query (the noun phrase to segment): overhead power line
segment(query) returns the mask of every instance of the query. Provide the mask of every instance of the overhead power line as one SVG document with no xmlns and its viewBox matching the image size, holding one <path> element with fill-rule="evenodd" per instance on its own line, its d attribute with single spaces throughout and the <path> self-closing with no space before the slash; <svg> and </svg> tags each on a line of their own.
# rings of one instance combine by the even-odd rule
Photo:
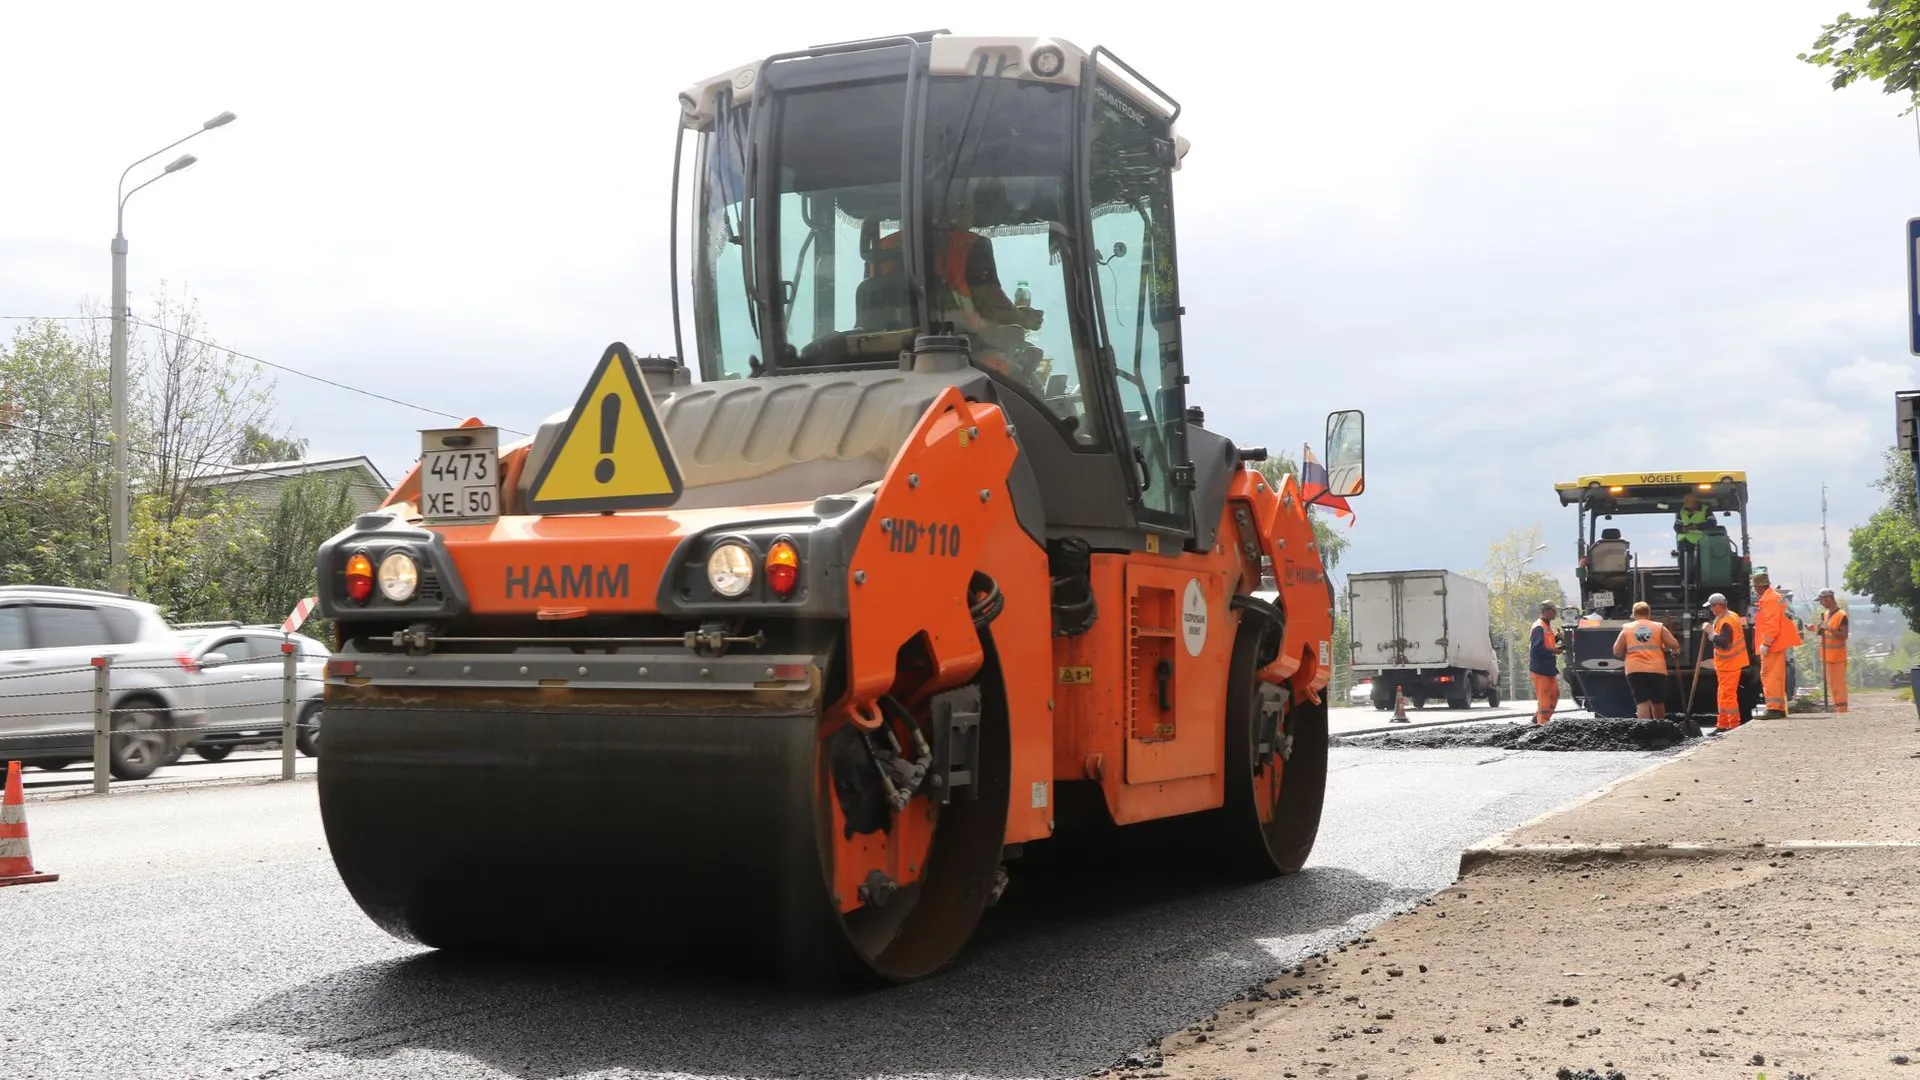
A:
<svg viewBox="0 0 1920 1080">
<path fill-rule="evenodd" d="M 219 462 L 170 454 L 163 452 L 142 449 L 129 445 L 129 452 L 152 458 L 187 464 L 197 465 L 219 470 L 218 475 L 241 476 L 252 472 L 253 467 L 229 461 Z M 66 441 L 75 444 L 111 450 L 113 444 L 108 441 L 60 433 L 1 420 L 0 427 L 43 437 Z M 387 490 L 374 485 L 349 481 L 348 486 L 387 494 Z M 259 473 L 235 482 L 243 482 L 247 479 L 288 479 L 272 473 Z"/>
<path fill-rule="evenodd" d="M 126 316 L 127 322 L 153 329 L 170 336 L 248 360 L 269 368 L 370 398 L 458 422 L 464 421 L 467 416 L 428 407 L 332 379 L 209 341 L 133 316 Z M 17 321 L 96 321 L 113 317 L 109 315 L 67 316 L 0 315 L 0 320 Z M 528 433 L 500 425 L 499 430 L 524 437 Z"/>
</svg>

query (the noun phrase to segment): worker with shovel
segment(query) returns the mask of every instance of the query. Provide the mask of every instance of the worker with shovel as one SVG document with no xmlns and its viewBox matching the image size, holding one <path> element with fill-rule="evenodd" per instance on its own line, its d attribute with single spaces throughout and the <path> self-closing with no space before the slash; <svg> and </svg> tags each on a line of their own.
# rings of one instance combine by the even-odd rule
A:
<svg viewBox="0 0 1920 1080">
<path fill-rule="evenodd" d="M 1708 632 L 1713 647 L 1717 689 L 1717 712 L 1716 733 L 1738 728 L 1743 720 L 1739 700 L 1739 684 L 1748 660 L 1745 635 L 1739 616 L 1729 610 L 1726 597 L 1720 593 L 1713 593 L 1706 604 L 1714 616 Z"/>
<path fill-rule="evenodd" d="M 1633 604 L 1633 619 L 1623 627 L 1613 646 L 1614 656 L 1624 659 L 1627 680 L 1636 704 L 1636 716 L 1641 719 L 1665 719 L 1668 676 L 1667 652 L 1679 652 L 1680 644 L 1666 625 L 1652 620 L 1650 604 L 1644 601 Z"/>
<path fill-rule="evenodd" d="M 1816 620 L 1813 627 L 1820 640 L 1820 651 L 1826 684 L 1835 713 L 1849 712 L 1847 680 L 1849 621 L 1848 613 L 1838 605 L 1833 589 L 1821 589 L 1816 599 L 1824 611 Z"/>
</svg>

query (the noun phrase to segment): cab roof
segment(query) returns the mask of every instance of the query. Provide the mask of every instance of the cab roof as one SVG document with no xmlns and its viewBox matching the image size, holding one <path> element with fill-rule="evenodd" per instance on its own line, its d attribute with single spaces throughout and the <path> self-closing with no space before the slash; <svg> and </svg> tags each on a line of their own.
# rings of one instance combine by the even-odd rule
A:
<svg viewBox="0 0 1920 1080">
<path fill-rule="evenodd" d="M 1722 512 L 1744 509 L 1747 496 L 1747 478 L 1743 471 L 1698 470 L 1674 472 L 1653 472 L 1587 475 L 1570 482 L 1557 483 L 1554 487 L 1562 505 L 1585 504 L 1591 509 L 1608 514 L 1649 514 L 1674 512 L 1688 491 L 1694 493 L 1703 509 Z"/>
</svg>

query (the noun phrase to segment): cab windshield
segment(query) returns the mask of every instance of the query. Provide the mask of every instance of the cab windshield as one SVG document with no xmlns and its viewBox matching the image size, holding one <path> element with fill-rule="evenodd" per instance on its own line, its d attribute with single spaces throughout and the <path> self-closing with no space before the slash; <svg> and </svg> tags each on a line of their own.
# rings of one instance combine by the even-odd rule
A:
<svg viewBox="0 0 1920 1080">
<path fill-rule="evenodd" d="M 1075 441 L 1088 446 L 1100 440 L 1081 394 L 1091 346 L 1087 313 L 1075 311 L 1075 265 L 1071 167 L 1076 98 L 1072 88 L 1000 78 L 929 78 L 919 168 L 918 267 L 910 267 L 902 235 L 905 80 L 893 79 L 785 91 L 766 101 L 769 137 L 757 160 L 772 197 L 749 207 L 747 110 L 723 109 L 705 141 L 695 265 L 695 312 L 703 378 L 728 380 L 778 371 L 893 364 L 924 325 L 914 283 L 923 286 L 927 322 L 965 337 L 976 365 L 1044 405 Z M 766 303 L 756 306 L 751 259 L 759 263 Z"/>
</svg>

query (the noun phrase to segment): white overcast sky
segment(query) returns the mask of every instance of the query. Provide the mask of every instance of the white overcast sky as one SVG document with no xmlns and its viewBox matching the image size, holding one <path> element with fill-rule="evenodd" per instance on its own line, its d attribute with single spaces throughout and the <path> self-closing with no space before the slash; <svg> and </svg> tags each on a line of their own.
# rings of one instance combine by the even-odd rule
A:
<svg viewBox="0 0 1920 1080">
<path fill-rule="evenodd" d="M 1796 56 L 1846 0 L 1674 0 L 1578 6 L 1479 2 L 1148 4 L 977 0 L 942 18 L 896 3 L 421 5 L 60 2 L 0 4 L 0 315 L 67 315 L 107 300 L 112 189 L 123 166 L 229 108 L 240 120 L 189 143 L 200 164 L 141 192 L 129 206 L 130 285 L 137 310 L 165 283 L 191 293 L 223 345 L 404 399 L 523 430 L 569 405 L 607 342 L 671 351 L 665 244 L 676 93 L 698 79 L 784 48 L 938 26 L 964 33 L 1052 34 L 1112 48 L 1181 100 L 1192 149 L 1176 184 L 1192 400 L 1238 442 L 1299 450 L 1332 408 L 1366 409 L 1370 460 L 1347 570 L 1480 566 L 1489 540 L 1515 525 L 1544 525 L 1543 569 L 1565 571 L 1574 524 L 1550 485 L 1587 472 L 1742 467 L 1752 474 L 1757 556 L 1786 584 L 1820 584 L 1819 485 L 1831 486 L 1835 579 L 1846 561 L 1845 532 L 1877 506 L 1878 452 L 1892 437 L 1891 392 L 1916 380 L 1905 340 L 1903 222 L 1920 210 L 1920 158 L 1913 121 L 1874 88 L 1837 93 Z M 282 374 L 279 417 L 323 455 L 368 453 L 396 480 L 434 418 Z"/>
</svg>

